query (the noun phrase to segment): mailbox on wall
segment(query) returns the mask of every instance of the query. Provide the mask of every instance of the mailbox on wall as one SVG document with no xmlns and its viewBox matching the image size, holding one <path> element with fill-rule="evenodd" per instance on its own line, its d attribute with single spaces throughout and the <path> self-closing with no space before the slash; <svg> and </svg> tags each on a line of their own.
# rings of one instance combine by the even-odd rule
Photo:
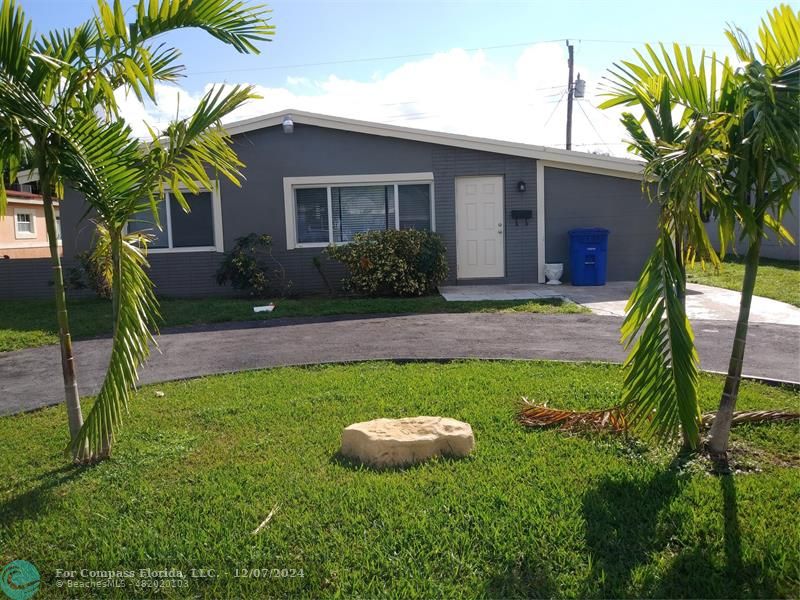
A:
<svg viewBox="0 0 800 600">
<path fill-rule="evenodd" d="M 511 210 L 511 217 L 514 221 L 516 226 L 519 224 L 519 220 L 524 220 L 524 224 L 526 225 L 528 224 L 528 220 L 532 218 L 532 210 Z"/>
</svg>

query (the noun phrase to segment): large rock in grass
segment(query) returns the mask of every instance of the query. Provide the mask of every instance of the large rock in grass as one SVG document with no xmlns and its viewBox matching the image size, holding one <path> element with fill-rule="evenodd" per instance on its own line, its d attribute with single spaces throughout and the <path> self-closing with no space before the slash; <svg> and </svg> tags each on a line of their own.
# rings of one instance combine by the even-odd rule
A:
<svg viewBox="0 0 800 600">
<path fill-rule="evenodd" d="M 345 456 L 375 467 L 389 467 L 415 464 L 436 456 L 462 457 L 468 455 L 475 445 L 472 427 L 467 423 L 444 417 L 420 416 L 400 419 L 388 419 L 384 418 L 353 424 L 343 429 L 341 453 Z"/>
</svg>

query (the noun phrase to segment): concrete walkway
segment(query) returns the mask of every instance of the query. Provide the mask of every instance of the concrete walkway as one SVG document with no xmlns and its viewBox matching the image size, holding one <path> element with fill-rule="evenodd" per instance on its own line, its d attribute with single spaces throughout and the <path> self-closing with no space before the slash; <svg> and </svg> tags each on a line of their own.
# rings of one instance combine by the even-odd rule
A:
<svg viewBox="0 0 800 600">
<path fill-rule="evenodd" d="M 448 301 L 515 300 L 561 297 L 585 306 L 597 314 L 624 317 L 627 302 L 636 282 L 609 282 L 605 286 L 589 287 L 574 287 L 568 284 L 556 286 L 541 284 L 482 285 L 466 286 L 449 286 L 440 288 L 441 295 Z M 687 313 L 690 319 L 717 321 L 736 321 L 738 316 L 740 293 L 730 290 L 697 284 L 687 284 Z M 750 323 L 770 323 L 800 326 L 800 308 L 764 297 L 754 296 L 751 307 Z"/>
<path fill-rule="evenodd" d="M 269 321 L 232 323 L 166 331 L 159 338 L 160 350 L 142 370 L 142 384 L 271 366 L 387 358 L 502 358 L 621 362 L 626 355 L 619 343 L 620 317 L 587 314 L 571 315 L 544 315 L 525 313 L 466 313 L 448 314 L 305 319 L 277 319 Z M 52 346 L 0 354 L 0 414 L 10 414 L 62 402 L 63 397 L 58 346 Z M 800 327 L 755 322 L 750 327 L 744 371 L 748 375 L 800 382 Z M 694 326 L 703 369 L 725 371 L 733 337 L 733 322 L 696 320 Z M 75 343 L 81 394 L 97 394 L 107 364 L 111 339 L 95 339 Z"/>
</svg>

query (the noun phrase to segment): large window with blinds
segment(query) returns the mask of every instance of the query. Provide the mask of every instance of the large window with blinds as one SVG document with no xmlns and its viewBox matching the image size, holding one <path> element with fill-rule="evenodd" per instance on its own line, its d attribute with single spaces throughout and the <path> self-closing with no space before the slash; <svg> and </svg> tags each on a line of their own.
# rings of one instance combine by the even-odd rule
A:
<svg viewBox="0 0 800 600">
<path fill-rule="evenodd" d="M 360 183 L 355 182 L 329 185 L 304 185 L 292 186 L 293 231 L 286 232 L 289 247 L 311 247 L 350 242 L 357 233 L 375 230 L 404 229 L 434 230 L 432 182 L 416 183 L 395 182 L 389 183 L 378 182 Z"/>
</svg>

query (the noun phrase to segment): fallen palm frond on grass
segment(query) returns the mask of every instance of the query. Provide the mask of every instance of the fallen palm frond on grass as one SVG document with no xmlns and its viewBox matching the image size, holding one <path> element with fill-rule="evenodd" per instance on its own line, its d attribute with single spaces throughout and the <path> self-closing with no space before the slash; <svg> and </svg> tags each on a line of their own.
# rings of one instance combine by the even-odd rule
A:
<svg viewBox="0 0 800 600">
<path fill-rule="evenodd" d="M 622 407 L 615 407 L 591 411 L 579 411 L 549 408 L 545 405 L 538 405 L 523 398 L 518 415 L 519 422 L 526 427 L 537 428 L 557 428 L 567 431 L 583 432 L 588 431 L 608 431 L 614 433 L 622 433 L 629 430 L 631 424 Z M 800 422 L 800 412 L 776 410 L 766 411 L 738 411 L 734 413 L 732 425 L 754 424 L 758 425 L 779 422 Z M 703 429 L 709 429 L 717 412 L 710 412 L 702 415 L 701 423 Z"/>
<path fill-rule="evenodd" d="M 555 409 L 549 408 L 544 405 L 536 405 L 523 398 L 523 404 L 517 417 L 523 425 L 530 427 L 557 427 L 564 430 L 576 431 L 607 430 L 617 433 L 622 433 L 628 429 L 628 423 L 622 410 L 618 407 L 603 410 L 589 411 L 578 411 Z"/>
<path fill-rule="evenodd" d="M 778 422 L 800 422 L 800 413 L 791 411 L 771 410 L 767 411 L 736 411 L 733 413 L 732 426 L 751 424 L 766 424 Z M 703 428 L 710 428 L 716 415 L 716 412 L 709 412 L 702 415 L 702 424 Z"/>
</svg>

